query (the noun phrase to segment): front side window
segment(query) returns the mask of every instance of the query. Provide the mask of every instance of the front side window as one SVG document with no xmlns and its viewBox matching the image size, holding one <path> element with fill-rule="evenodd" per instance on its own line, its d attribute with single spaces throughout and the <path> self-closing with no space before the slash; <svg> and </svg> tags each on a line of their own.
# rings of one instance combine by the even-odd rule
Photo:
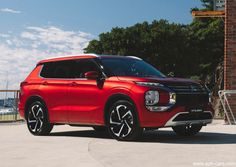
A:
<svg viewBox="0 0 236 167">
<path fill-rule="evenodd" d="M 91 71 L 95 71 L 99 73 L 100 73 L 100 70 L 97 64 L 91 59 L 82 59 L 78 60 L 75 60 L 74 73 L 74 77 L 77 78 L 85 78 L 85 73 Z"/>
<path fill-rule="evenodd" d="M 124 76 L 143 77 L 160 77 L 162 78 L 166 76 L 149 64 L 144 61 L 136 59 L 128 58 L 121 58 L 117 57 L 119 58 L 101 58 L 101 60 L 100 60 L 103 67 L 107 76 Z"/>
</svg>

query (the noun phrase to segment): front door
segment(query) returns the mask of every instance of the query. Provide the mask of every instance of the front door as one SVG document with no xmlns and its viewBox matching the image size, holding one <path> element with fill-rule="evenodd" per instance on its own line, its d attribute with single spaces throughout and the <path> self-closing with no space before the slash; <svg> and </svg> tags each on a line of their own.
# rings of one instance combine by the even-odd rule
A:
<svg viewBox="0 0 236 167">
<path fill-rule="evenodd" d="M 85 73 L 91 71 L 96 71 L 99 73 L 101 72 L 95 62 L 91 59 L 79 59 L 81 60 L 76 60 L 74 69 L 75 79 L 71 81 L 68 94 L 69 102 L 69 122 L 73 124 L 73 123 L 86 124 L 91 124 L 95 122 L 95 118 L 98 111 L 102 109 L 102 105 L 101 104 L 100 99 L 102 95 L 102 88 L 97 85 L 97 81 L 94 79 L 86 79 L 85 77 Z"/>
</svg>

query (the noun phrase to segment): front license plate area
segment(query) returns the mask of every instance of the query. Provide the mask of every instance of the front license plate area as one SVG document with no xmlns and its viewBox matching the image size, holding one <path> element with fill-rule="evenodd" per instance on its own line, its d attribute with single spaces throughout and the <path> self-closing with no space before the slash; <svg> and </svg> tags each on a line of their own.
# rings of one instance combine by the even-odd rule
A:
<svg viewBox="0 0 236 167">
<path fill-rule="evenodd" d="M 203 109 L 199 108 L 193 108 L 189 110 L 191 114 L 192 113 L 202 113 L 203 111 Z"/>
</svg>

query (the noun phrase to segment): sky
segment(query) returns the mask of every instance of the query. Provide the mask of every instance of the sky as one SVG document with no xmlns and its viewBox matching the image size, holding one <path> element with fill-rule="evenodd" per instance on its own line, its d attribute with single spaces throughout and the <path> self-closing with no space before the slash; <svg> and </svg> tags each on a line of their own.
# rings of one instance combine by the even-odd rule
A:
<svg viewBox="0 0 236 167">
<path fill-rule="evenodd" d="M 97 39 L 99 34 L 105 32 L 110 31 L 112 27 L 125 27 L 133 25 L 136 23 L 146 21 L 151 22 L 154 20 L 165 19 L 171 22 L 187 24 L 193 20 L 189 10 L 194 7 L 201 7 L 201 0 L 115 0 L 28 0 L 0 0 L 0 19 L 1 23 L 0 30 L 0 89 L 5 89 L 7 79 L 9 83 L 9 89 L 18 89 L 20 81 L 23 81 L 39 60 L 51 57 L 66 55 L 74 55 L 83 53 L 83 49 L 87 46 L 90 40 Z"/>
</svg>

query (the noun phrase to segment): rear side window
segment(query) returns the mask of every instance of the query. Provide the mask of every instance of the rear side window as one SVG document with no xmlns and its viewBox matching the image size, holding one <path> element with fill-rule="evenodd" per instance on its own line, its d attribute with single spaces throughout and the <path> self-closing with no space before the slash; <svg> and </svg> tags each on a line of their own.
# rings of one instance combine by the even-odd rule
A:
<svg viewBox="0 0 236 167">
<path fill-rule="evenodd" d="M 73 73 L 74 61 L 60 61 L 58 62 L 53 62 L 45 63 L 43 66 L 42 70 L 40 74 L 41 77 L 48 78 L 73 78 Z"/>
<path fill-rule="evenodd" d="M 85 78 L 85 73 L 91 71 L 97 71 L 99 74 L 100 70 L 97 64 L 91 59 L 80 59 L 78 60 L 61 61 L 57 62 L 51 62 L 43 64 L 43 67 L 41 71 L 40 76 L 44 78 Z"/>
</svg>

